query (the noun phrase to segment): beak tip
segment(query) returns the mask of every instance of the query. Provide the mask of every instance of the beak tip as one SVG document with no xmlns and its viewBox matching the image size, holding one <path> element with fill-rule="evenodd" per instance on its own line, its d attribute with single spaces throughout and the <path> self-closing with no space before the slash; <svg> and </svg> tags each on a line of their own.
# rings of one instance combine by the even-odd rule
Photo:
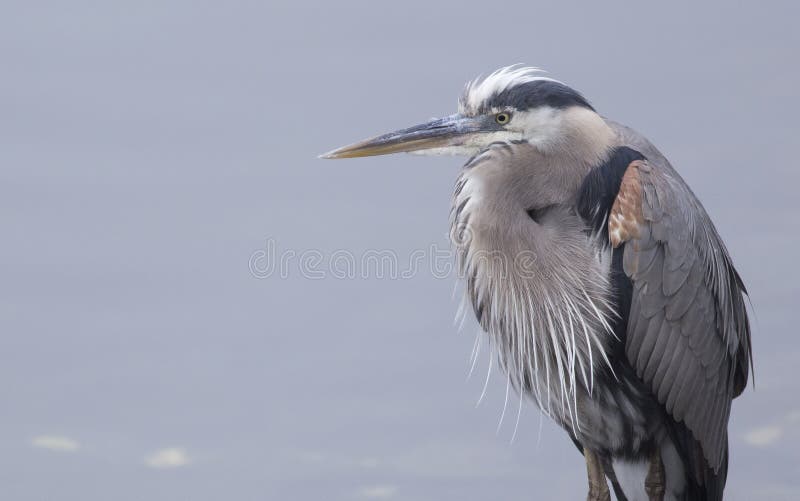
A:
<svg viewBox="0 0 800 501">
<path fill-rule="evenodd" d="M 337 155 L 335 150 L 324 153 L 317 156 L 317 158 L 322 159 L 335 159 L 339 157 Z"/>
</svg>

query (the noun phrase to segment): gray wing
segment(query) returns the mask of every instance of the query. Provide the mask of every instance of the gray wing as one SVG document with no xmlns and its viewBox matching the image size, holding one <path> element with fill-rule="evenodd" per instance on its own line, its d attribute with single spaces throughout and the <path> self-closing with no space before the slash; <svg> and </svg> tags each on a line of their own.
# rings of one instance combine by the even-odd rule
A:
<svg viewBox="0 0 800 501">
<path fill-rule="evenodd" d="M 634 285 L 627 332 L 626 355 L 640 378 L 648 385 L 669 414 L 678 422 L 683 422 L 700 444 L 709 466 L 718 472 L 727 455 L 727 426 L 732 400 L 746 385 L 751 359 L 750 332 L 744 297 L 746 290 L 711 220 L 692 192 L 663 156 L 645 139 L 630 129 L 612 123 L 626 145 L 642 153 L 648 160 L 633 162 L 627 169 L 609 218 L 609 238 L 615 247 L 623 245 L 623 269 Z"/>
</svg>

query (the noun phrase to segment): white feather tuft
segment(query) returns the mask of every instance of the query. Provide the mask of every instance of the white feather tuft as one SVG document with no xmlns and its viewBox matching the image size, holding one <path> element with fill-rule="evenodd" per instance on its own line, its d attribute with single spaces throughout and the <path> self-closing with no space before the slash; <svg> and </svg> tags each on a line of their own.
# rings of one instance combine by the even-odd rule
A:
<svg viewBox="0 0 800 501">
<path fill-rule="evenodd" d="M 611 321 L 616 314 L 610 301 L 610 285 L 607 279 L 607 252 L 602 252 L 600 240 L 595 236 L 586 236 L 584 262 L 591 262 L 586 269 L 576 270 L 568 262 L 552 262 L 546 279 L 540 276 L 529 278 L 506 273 L 492 257 L 500 255 L 502 263 L 514 263 L 514 257 L 502 251 L 497 241 L 498 233 L 485 234 L 486 229 L 504 225 L 475 226 L 486 199 L 480 169 L 480 163 L 491 158 L 490 150 L 470 161 L 458 180 L 451 215 L 451 236 L 456 252 L 459 275 L 466 279 L 465 295 L 476 311 L 480 310 L 479 320 L 482 328 L 489 335 L 490 357 L 496 352 L 501 369 L 507 376 L 507 383 L 517 391 L 533 398 L 543 412 L 576 434 L 581 431 L 578 405 L 579 393 L 592 396 L 595 372 L 602 366 L 611 369 L 606 352 L 607 341 L 614 336 Z M 478 403 L 484 399 L 492 366 L 491 359 Z M 498 428 L 502 425 L 509 399 L 508 388 Z M 473 348 L 472 367 L 478 351 L 477 345 Z"/>
<path fill-rule="evenodd" d="M 483 104 L 493 96 L 511 87 L 536 80 L 542 80 L 557 81 L 551 78 L 543 76 L 544 71 L 538 68 L 526 66 L 519 63 L 496 70 L 485 78 L 479 77 L 465 85 L 464 91 L 459 101 L 459 112 L 468 115 L 475 115 Z"/>
</svg>

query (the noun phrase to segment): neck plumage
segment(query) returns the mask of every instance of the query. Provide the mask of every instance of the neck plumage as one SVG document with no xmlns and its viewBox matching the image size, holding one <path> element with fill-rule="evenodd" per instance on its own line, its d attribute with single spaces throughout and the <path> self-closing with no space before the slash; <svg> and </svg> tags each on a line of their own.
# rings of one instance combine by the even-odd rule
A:
<svg viewBox="0 0 800 501">
<path fill-rule="evenodd" d="M 547 133 L 537 134 L 536 130 L 529 131 L 531 138 L 529 142 L 540 152 L 554 163 L 566 164 L 587 169 L 599 164 L 606 160 L 611 151 L 618 143 L 617 133 L 610 127 L 602 117 L 592 110 L 581 107 L 572 107 L 561 112 L 555 122 L 548 127 Z"/>
<path fill-rule="evenodd" d="M 574 209 L 575 195 L 587 173 L 613 149 L 615 135 L 596 114 L 592 113 L 602 124 L 587 116 L 573 116 L 571 124 L 591 125 L 593 134 L 583 135 L 570 153 L 557 155 L 528 144 L 494 144 L 466 164 L 456 186 L 451 213 L 451 237 L 456 253 L 460 274 L 466 281 L 466 295 L 482 328 L 488 333 L 512 384 L 519 390 L 532 395 L 547 412 L 552 411 L 566 423 L 577 424 L 576 396 L 580 386 L 591 392 L 595 368 L 609 363 L 605 355 L 610 330 L 609 321 L 613 314 L 609 301 L 609 286 L 606 274 L 608 264 L 598 261 L 598 248 L 586 232 L 586 225 Z M 530 213 L 532 208 L 541 208 L 534 219 Z"/>
</svg>

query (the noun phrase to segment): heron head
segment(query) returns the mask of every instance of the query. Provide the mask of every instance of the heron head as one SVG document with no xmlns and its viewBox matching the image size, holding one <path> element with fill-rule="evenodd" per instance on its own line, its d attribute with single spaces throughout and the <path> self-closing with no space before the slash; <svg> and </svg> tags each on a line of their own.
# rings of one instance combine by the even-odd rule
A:
<svg viewBox="0 0 800 501">
<path fill-rule="evenodd" d="M 348 158 L 380 155 L 401 152 L 413 152 L 423 154 L 446 154 L 472 156 L 496 142 L 527 142 L 544 153 L 554 152 L 560 148 L 569 148 L 571 143 L 593 134 L 592 130 L 604 122 L 581 94 L 559 81 L 543 76 L 541 70 L 516 65 L 499 69 L 485 78 L 479 78 L 467 84 L 459 100 L 458 113 L 368 139 L 324 154 L 321 158 Z"/>
</svg>

